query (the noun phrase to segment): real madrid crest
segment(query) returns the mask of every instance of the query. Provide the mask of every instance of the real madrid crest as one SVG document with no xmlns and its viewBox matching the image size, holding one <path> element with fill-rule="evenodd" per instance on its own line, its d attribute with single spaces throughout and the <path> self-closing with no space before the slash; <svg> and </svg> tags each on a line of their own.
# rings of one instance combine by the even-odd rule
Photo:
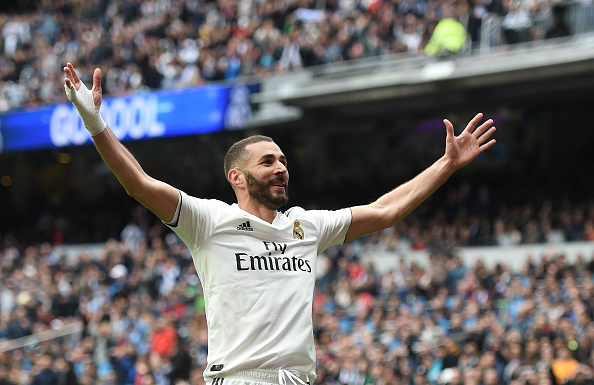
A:
<svg viewBox="0 0 594 385">
<path fill-rule="evenodd" d="M 304 238 L 304 234 L 303 230 L 300 226 L 300 222 L 297 220 L 294 221 L 293 235 L 294 239 L 298 239 L 303 240 Z"/>
</svg>

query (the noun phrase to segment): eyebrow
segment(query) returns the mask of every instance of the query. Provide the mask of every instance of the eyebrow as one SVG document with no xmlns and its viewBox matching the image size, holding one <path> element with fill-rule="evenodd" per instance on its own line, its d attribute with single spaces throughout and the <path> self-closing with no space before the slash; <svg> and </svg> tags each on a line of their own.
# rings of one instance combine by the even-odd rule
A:
<svg viewBox="0 0 594 385">
<path fill-rule="evenodd" d="M 271 158 L 275 159 L 276 157 L 276 155 L 272 154 L 264 154 L 266 155 L 262 155 L 259 159 L 259 161 L 263 161 L 262 160 Z M 284 160 L 286 162 L 287 157 L 283 154 L 282 153 L 279 157 L 280 160 Z"/>
</svg>

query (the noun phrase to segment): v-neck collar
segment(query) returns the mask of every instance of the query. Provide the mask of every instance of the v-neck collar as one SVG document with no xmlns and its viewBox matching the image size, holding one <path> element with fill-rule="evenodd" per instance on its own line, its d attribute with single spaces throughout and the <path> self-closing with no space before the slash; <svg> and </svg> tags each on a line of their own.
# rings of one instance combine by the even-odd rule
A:
<svg viewBox="0 0 594 385">
<path fill-rule="evenodd" d="M 251 219 L 256 220 L 269 225 L 275 225 L 280 224 L 280 219 L 284 214 L 280 211 L 278 209 L 275 217 L 272 222 L 272 223 L 268 222 L 257 216 L 248 212 L 245 210 L 239 207 L 238 203 L 233 203 L 232 206 L 233 207 L 240 211 L 251 218 Z"/>
</svg>

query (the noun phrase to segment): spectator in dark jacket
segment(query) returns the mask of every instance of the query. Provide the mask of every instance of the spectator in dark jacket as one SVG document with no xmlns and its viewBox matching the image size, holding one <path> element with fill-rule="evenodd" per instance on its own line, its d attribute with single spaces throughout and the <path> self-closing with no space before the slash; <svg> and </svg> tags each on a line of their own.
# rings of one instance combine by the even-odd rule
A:
<svg viewBox="0 0 594 385">
<path fill-rule="evenodd" d="M 36 362 L 32 372 L 38 374 L 35 374 L 31 383 L 33 385 L 58 385 L 58 375 L 51 369 L 52 359 L 51 355 L 45 354 L 38 358 Z"/>
<path fill-rule="evenodd" d="M 176 333 L 174 346 L 172 355 L 170 360 L 171 370 L 168 374 L 169 379 L 171 385 L 175 385 L 177 381 L 181 380 L 185 381 L 189 381 L 192 364 L 192 359 L 189 353 L 185 348 L 179 335 Z"/>
</svg>

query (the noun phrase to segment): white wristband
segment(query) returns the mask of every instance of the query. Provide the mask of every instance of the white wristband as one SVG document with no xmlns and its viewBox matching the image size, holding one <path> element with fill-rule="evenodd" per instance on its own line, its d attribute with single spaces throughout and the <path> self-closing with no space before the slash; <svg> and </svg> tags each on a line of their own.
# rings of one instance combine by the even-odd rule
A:
<svg viewBox="0 0 594 385">
<path fill-rule="evenodd" d="M 81 85 L 78 91 L 74 87 L 71 89 L 64 85 L 65 90 L 68 98 L 76 108 L 82 120 L 85 127 L 89 132 L 93 136 L 97 135 L 105 129 L 106 125 L 100 114 L 100 105 L 96 106 L 93 99 L 92 91 L 87 88 L 81 80 Z"/>
</svg>

